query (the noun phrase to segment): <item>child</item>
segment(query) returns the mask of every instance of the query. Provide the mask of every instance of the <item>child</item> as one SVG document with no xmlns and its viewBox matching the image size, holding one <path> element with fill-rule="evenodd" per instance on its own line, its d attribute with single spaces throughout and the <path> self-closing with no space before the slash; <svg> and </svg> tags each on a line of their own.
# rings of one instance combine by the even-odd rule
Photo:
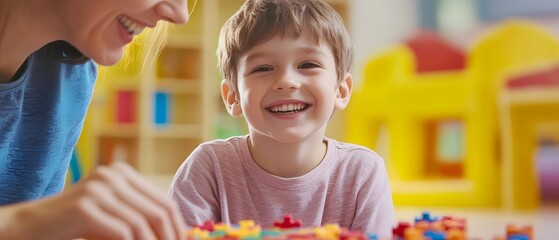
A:
<svg viewBox="0 0 559 240">
<path fill-rule="evenodd" d="M 394 219 L 391 193 L 383 160 L 372 151 L 364 147 L 338 142 L 325 136 L 326 126 L 335 109 L 342 110 L 348 103 L 352 89 L 352 78 L 349 73 L 353 52 L 349 37 L 338 14 L 322 0 L 247 0 L 235 15 L 226 22 L 221 31 L 218 49 L 219 66 L 224 78 L 221 86 L 222 96 L 228 112 L 233 116 L 244 116 L 248 124 L 249 135 L 203 143 L 192 153 L 178 171 L 171 186 L 170 195 L 177 201 L 187 225 L 200 225 L 206 220 L 234 224 L 243 219 L 253 219 L 264 228 L 271 228 L 274 222 L 287 213 L 302 221 L 304 227 L 316 226 L 332 223 L 355 230 L 375 233 L 382 237 L 390 237 Z"/>
</svg>

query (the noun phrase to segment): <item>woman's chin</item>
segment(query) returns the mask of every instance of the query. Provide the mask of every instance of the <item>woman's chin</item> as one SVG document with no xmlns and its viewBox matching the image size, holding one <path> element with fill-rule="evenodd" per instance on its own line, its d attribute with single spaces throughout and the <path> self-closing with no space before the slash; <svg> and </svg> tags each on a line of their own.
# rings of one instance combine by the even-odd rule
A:
<svg viewBox="0 0 559 240">
<path fill-rule="evenodd" d="M 100 55 L 95 54 L 89 55 L 90 58 L 94 60 L 97 64 L 104 66 L 109 66 L 113 65 L 117 63 L 122 59 L 123 55 L 123 50 L 121 49 L 122 50 L 116 52 L 112 52 Z"/>
</svg>

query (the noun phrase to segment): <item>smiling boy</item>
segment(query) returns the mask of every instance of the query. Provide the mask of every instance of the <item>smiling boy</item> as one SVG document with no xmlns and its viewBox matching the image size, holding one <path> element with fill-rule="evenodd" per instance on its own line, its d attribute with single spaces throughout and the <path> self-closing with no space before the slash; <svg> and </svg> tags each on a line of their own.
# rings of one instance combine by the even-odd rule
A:
<svg viewBox="0 0 559 240">
<path fill-rule="evenodd" d="M 249 135 L 207 142 L 199 146 L 178 170 L 169 193 L 178 203 L 187 224 L 199 225 L 206 220 L 235 224 L 244 219 L 253 219 L 265 228 L 273 226 L 273 222 L 288 213 L 302 220 L 304 226 L 318 226 L 330 223 L 337 223 L 350 229 L 375 233 L 382 237 L 390 237 L 394 219 L 390 187 L 382 158 L 372 151 L 364 147 L 341 142 L 325 137 L 326 125 L 336 110 L 343 110 L 349 102 L 353 84 L 350 69 L 353 51 L 349 36 L 339 15 L 329 6 L 321 0 L 250 0 L 245 2 L 239 11 L 226 22 L 221 31 L 218 52 L 220 69 L 224 77 L 221 87 L 222 96 L 228 112 L 233 116 L 243 116 L 248 123 Z"/>
</svg>

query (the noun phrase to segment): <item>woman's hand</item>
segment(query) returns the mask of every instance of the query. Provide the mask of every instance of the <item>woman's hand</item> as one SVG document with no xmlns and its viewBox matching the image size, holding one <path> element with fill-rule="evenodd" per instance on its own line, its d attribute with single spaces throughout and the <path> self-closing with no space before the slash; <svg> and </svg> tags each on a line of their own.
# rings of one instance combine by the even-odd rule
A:
<svg viewBox="0 0 559 240">
<path fill-rule="evenodd" d="M 0 207 L 0 236 L 12 236 L 16 239 L 71 239 L 75 238 L 98 239 L 138 239 L 159 240 L 184 239 L 185 226 L 175 203 L 169 199 L 156 187 L 144 179 L 130 167 L 123 163 L 116 163 L 109 166 L 100 166 L 87 178 L 75 185 L 68 187 L 62 194 L 40 200 Z"/>
</svg>

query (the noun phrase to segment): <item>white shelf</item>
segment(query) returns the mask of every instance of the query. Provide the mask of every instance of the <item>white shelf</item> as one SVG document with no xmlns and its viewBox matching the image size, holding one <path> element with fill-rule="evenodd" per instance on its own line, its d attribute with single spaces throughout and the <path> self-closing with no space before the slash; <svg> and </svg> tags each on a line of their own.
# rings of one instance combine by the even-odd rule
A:
<svg viewBox="0 0 559 240">
<path fill-rule="evenodd" d="M 200 38 L 201 37 L 193 36 L 187 36 L 173 35 L 169 35 L 165 47 L 170 48 L 187 48 L 198 49 L 202 48 L 202 42 Z"/>
<path fill-rule="evenodd" d="M 168 78 L 160 78 L 157 83 L 157 89 L 171 93 L 194 94 L 200 94 L 201 90 L 201 79 L 190 79 Z"/>
<path fill-rule="evenodd" d="M 138 137 L 139 135 L 139 129 L 137 124 L 133 123 L 116 123 L 112 124 L 104 125 L 101 130 L 99 134 L 104 137 L 112 137 L 127 138 Z"/>
<path fill-rule="evenodd" d="M 154 126 L 153 130 L 154 132 L 154 136 L 160 138 L 165 138 L 186 139 L 200 139 L 202 135 L 201 130 L 201 124 L 168 124 L 161 126 Z"/>
</svg>

